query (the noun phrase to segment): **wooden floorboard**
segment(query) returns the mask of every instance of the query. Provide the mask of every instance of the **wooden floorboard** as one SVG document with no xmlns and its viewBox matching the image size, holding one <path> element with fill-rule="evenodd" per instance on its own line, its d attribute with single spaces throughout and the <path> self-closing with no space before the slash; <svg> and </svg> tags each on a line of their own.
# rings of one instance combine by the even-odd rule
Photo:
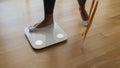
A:
<svg viewBox="0 0 120 68">
<path fill-rule="evenodd" d="M 33 50 L 25 37 L 24 33 L 24 29 L 28 26 L 34 23 L 36 23 L 42 21 L 44 17 L 43 14 L 43 1 L 41 0 L 0 0 L 0 68 L 120 68 L 120 6 L 120 0 L 100 0 L 96 14 L 91 28 L 84 43 L 82 43 L 81 34 L 84 30 L 86 28 L 82 25 L 81 18 L 79 12 L 77 0 L 56 0 L 56 3 L 54 16 L 55 20 L 64 30 L 67 34 L 68 34 L 69 38 L 66 42 L 60 43 L 50 47 L 44 49 L 38 50 Z M 86 7 L 87 11 L 89 12 L 90 7 L 91 3 L 92 0 L 87 0 Z"/>
</svg>

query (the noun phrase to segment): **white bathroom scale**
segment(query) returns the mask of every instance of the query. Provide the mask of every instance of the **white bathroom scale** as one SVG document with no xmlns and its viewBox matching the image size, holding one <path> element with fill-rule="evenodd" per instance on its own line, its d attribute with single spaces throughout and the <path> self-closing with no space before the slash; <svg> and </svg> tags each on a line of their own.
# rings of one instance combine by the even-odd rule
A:
<svg viewBox="0 0 120 68">
<path fill-rule="evenodd" d="M 35 30 L 37 31 L 30 32 L 27 26 L 27 29 L 26 27 L 24 31 L 27 38 L 29 42 L 34 49 L 39 49 L 43 48 L 56 44 L 64 41 L 67 40 L 68 36 L 67 35 L 61 28 L 57 23 L 56 23 L 49 25 L 45 27 L 43 27 L 39 29 Z"/>
</svg>

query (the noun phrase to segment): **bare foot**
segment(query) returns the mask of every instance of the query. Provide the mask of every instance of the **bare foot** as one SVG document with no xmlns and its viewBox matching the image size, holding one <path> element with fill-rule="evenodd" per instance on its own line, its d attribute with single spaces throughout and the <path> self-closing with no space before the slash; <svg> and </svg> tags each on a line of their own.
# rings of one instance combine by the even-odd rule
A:
<svg viewBox="0 0 120 68">
<path fill-rule="evenodd" d="M 29 31 L 31 32 L 35 31 L 40 28 L 47 26 L 51 24 L 53 24 L 53 14 L 47 14 L 46 13 L 45 18 L 42 22 L 38 23 L 34 24 L 36 25 L 30 26 L 29 27 Z"/>
<path fill-rule="evenodd" d="M 84 9 L 86 8 L 82 8 L 81 10 L 80 8 L 80 12 L 83 23 L 84 26 L 87 26 L 88 25 L 88 21 L 89 17 L 86 10 Z"/>
</svg>

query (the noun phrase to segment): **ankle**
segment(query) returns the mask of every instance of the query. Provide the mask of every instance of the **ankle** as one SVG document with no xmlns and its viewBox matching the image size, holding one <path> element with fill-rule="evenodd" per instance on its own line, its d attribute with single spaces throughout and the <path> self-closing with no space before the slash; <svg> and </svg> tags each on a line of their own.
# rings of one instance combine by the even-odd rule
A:
<svg viewBox="0 0 120 68">
<path fill-rule="evenodd" d="M 85 11 L 85 7 L 80 7 L 79 10 L 81 11 Z"/>
<path fill-rule="evenodd" d="M 46 21 L 53 22 L 54 18 L 53 19 L 53 14 L 45 14 L 45 16 L 44 20 Z"/>
</svg>

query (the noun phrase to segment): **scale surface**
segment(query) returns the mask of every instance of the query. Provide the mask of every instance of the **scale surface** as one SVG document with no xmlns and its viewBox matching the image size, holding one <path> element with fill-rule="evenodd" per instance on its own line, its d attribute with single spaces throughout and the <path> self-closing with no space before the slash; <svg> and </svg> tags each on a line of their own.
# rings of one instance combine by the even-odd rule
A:
<svg viewBox="0 0 120 68">
<path fill-rule="evenodd" d="M 58 23 L 53 23 L 55 24 L 52 24 L 48 26 L 41 28 L 33 32 L 29 32 L 28 26 L 27 29 L 26 27 L 24 31 L 27 38 L 31 45 L 34 49 L 39 49 L 47 47 L 57 43 L 59 43 L 68 39 L 68 37 L 66 33 L 61 29 L 59 25 L 56 24 Z"/>
</svg>

